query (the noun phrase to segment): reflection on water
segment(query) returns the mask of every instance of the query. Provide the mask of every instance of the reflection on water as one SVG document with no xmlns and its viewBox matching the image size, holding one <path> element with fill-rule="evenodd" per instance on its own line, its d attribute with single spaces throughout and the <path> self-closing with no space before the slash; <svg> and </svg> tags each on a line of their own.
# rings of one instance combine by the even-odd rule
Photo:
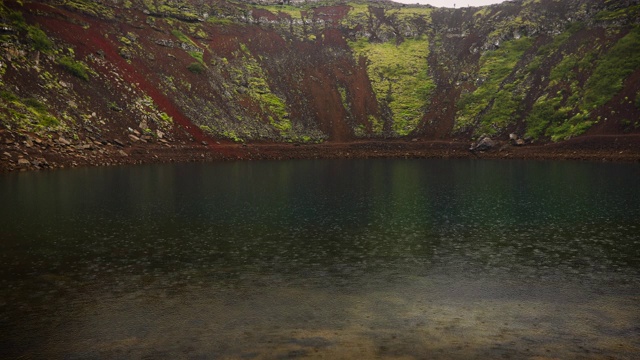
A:
<svg viewBox="0 0 640 360">
<path fill-rule="evenodd" d="M 509 161 L 431 160 L 348 160 L 166 165 L 73 170 L 48 173 L 12 174 L 0 178 L 0 334 L 0 358 L 222 358 L 265 359 L 294 358 L 606 358 L 635 358 L 640 352 L 640 193 L 638 165 Z"/>
</svg>

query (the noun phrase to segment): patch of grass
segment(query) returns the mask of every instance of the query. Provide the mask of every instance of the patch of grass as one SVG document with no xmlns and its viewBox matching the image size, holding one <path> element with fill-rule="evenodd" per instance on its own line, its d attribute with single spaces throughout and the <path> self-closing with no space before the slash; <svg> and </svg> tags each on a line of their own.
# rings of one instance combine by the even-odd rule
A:
<svg viewBox="0 0 640 360">
<path fill-rule="evenodd" d="M 187 44 L 196 49 L 200 49 L 197 51 L 188 51 L 188 54 L 195 59 L 204 66 L 204 54 L 200 46 L 197 44 L 187 36 L 180 31 L 175 29 L 170 32 L 183 43 Z"/>
<path fill-rule="evenodd" d="M 615 44 L 611 48 L 603 57 L 598 60 L 595 70 L 587 82 L 585 88 L 585 94 L 582 108 L 590 111 L 605 104 L 616 94 L 622 89 L 624 79 L 634 71 L 640 67 L 640 27 L 636 25 L 627 35 L 623 37 Z"/>
<path fill-rule="evenodd" d="M 258 104 L 266 117 L 273 128 L 277 130 L 284 139 L 292 139 L 293 135 L 293 125 L 289 117 L 288 107 L 284 99 L 273 93 L 267 81 L 267 76 L 256 59 L 251 53 L 247 45 L 240 43 L 240 50 L 235 53 L 237 57 L 233 63 L 223 61 L 224 65 L 231 76 L 235 85 L 239 87 L 245 87 L 248 95 Z"/>
<path fill-rule="evenodd" d="M 461 97 L 457 104 L 458 111 L 456 117 L 455 130 L 463 130 L 477 123 L 482 123 L 481 130 L 495 132 L 497 124 L 503 127 L 511 121 L 520 101 L 519 94 L 514 92 L 515 88 L 503 85 L 504 80 L 511 74 L 527 49 L 532 45 L 532 39 L 523 37 L 519 39 L 503 43 L 499 49 L 485 53 L 480 60 L 480 70 L 478 76 L 485 80 L 476 90 Z M 483 111 L 487 111 L 485 116 L 480 118 Z"/>
<path fill-rule="evenodd" d="M 10 102 L 15 101 L 19 99 L 17 95 L 16 95 L 12 92 L 8 90 L 3 90 L 1 91 L 0 92 L 0 98 L 8 102 Z"/>
<path fill-rule="evenodd" d="M 368 61 L 367 71 L 378 101 L 388 106 L 392 113 L 393 124 L 392 129 L 397 135 L 404 136 L 415 130 L 429 103 L 435 84 L 428 74 L 427 58 L 429 49 L 428 41 L 424 38 L 406 40 L 399 45 L 391 42 L 381 43 L 371 43 L 365 39 L 349 43 L 356 57 L 365 56 Z"/>
<path fill-rule="evenodd" d="M 204 73 L 206 69 L 204 65 L 203 65 L 199 62 L 194 62 L 189 65 L 188 65 L 187 69 L 191 72 L 195 74 L 200 74 Z"/>
<path fill-rule="evenodd" d="M 101 4 L 101 2 L 94 1 L 76 0 L 64 0 L 63 4 L 66 8 L 75 10 L 88 15 L 100 18 L 113 19 L 115 18 L 114 10 Z"/>
<path fill-rule="evenodd" d="M 231 19 L 212 16 L 207 19 L 207 22 L 212 24 L 219 25 L 229 25 L 233 24 L 233 21 Z"/>
<path fill-rule="evenodd" d="M 199 48 L 199 46 L 192 40 L 187 36 L 180 31 L 175 29 L 171 30 L 171 32 L 172 36 L 173 35 L 179 40 L 184 43 L 186 43 L 194 47 Z"/>
<path fill-rule="evenodd" d="M 34 98 L 27 98 L 23 100 L 23 103 L 28 107 L 34 110 L 39 113 L 43 113 L 47 111 L 47 106 L 42 103 L 36 99 Z"/>
<path fill-rule="evenodd" d="M 565 140 L 583 133 L 593 125 L 593 121 L 588 120 L 588 115 L 587 111 L 582 113 L 578 113 L 567 120 L 559 123 L 552 123 L 550 127 L 546 130 L 546 135 L 550 136 L 552 141 L 556 141 Z M 561 110 L 559 114 L 563 114 Z"/>
<path fill-rule="evenodd" d="M 640 15 L 640 5 L 632 5 L 634 6 L 625 7 L 620 9 L 614 10 L 603 10 L 596 14 L 595 19 L 599 20 L 608 21 L 620 20 L 625 18 L 632 19 L 637 19 Z"/>
<path fill-rule="evenodd" d="M 40 28 L 33 26 L 28 26 L 28 35 L 33 45 L 35 50 L 46 52 L 50 52 L 53 47 L 53 43 L 44 32 Z"/>
<path fill-rule="evenodd" d="M 161 112 L 160 114 L 160 118 L 163 122 L 168 123 L 173 123 L 173 118 L 164 112 Z"/>
<path fill-rule="evenodd" d="M 273 13 L 273 14 L 284 13 L 288 15 L 293 19 L 301 19 L 301 15 L 300 11 L 303 10 L 299 7 L 288 5 L 257 5 L 256 8 L 261 9 L 267 10 Z"/>
<path fill-rule="evenodd" d="M 82 62 L 74 59 L 68 56 L 60 57 L 57 62 L 66 70 L 73 75 L 85 81 L 89 81 L 89 70 L 87 66 Z"/>
<path fill-rule="evenodd" d="M 536 100 L 530 113 L 526 120 L 527 126 L 526 135 L 536 139 L 544 135 L 550 123 L 562 123 L 566 118 L 566 114 L 560 111 L 559 111 L 563 98 L 562 96 L 550 97 L 545 94 Z"/>
</svg>

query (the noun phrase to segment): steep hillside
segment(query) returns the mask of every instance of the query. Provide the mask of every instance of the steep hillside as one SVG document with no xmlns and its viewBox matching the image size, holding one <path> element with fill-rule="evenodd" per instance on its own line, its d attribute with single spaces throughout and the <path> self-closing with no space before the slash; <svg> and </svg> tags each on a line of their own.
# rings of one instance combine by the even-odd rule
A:
<svg viewBox="0 0 640 360">
<path fill-rule="evenodd" d="M 228 143 L 345 143 L 393 141 L 403 138 L 468 142 L 488 135 L 499 142 L 511 139 L 519 144 L 559 142 L 582 135 L 640 134 L 640 1 L 554 0 L 511 1 L 483 8 L 438 9 L 427 6 L 405 6 L 391 2 L 308 2 L 296 5 L 257 5 L 239 1 L 66 0 L 62 1 L 1 1 L 0 11 L 0 167 L 6 169 L 53 167 L 63 164 L 103 164 L 158 160 L 237 157 L 247 150 Z"/>
</svg>

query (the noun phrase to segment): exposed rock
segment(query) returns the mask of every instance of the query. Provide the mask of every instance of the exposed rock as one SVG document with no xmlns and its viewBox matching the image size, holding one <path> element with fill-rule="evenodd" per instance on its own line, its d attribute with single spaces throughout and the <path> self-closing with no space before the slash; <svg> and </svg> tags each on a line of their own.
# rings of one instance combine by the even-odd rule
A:
<svg viewBox="0 0 640 360">
<path fill-rule="evenodd" d="M 71 142 L 63 137 L 61 135 L 58 139 L 58 143 L 62 145 L 67 146 L 71 145 Z"/>
<path fill-rule="evenodd" d="M 497 144 L 495 141 L 488 137 L 484 137 L 474 145 L 473 143 L 469 150 L 473 152 L 478 151 L 486 151 L 490 150 L 496 146 Z"/>
<path fill-rule="evenodd" d="M 24 158 L 19 158 L 17 163 L 18 163 L 19 166 L 30 166 L 31 164 L 32 163 L 28 160 Z"/>
</svg>

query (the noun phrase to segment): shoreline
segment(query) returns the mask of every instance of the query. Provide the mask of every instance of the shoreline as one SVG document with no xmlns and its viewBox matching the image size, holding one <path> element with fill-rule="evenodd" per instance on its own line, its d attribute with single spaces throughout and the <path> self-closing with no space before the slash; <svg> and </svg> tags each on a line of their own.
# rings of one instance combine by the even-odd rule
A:
<svg viewBox="0 0 640 360">
<path fill-rule="evenodd" d="M 76 142 L 53 140 L 44 140 L 24 135 L 19 139 L 4 139 L 0 154 L 0 173 L 82 167 L 181 162 L 189 162 L 312 159 L 421 158 L 433 158 L 450 159 L 457 158 L 598 161 L 636 163 L 640 162 L 640 135 L 607 135 L 585 136 L 558 143 L 531 144 L 516 146 L 507 141 L 498 141 L 491 150 L 470 152 L 470 142 L 462 140 L 429 140 L 425 139 L 399 140 L 362 140 L 347 142 L 327 142 L 320 144 L 248 143 L 244 144 L 226 143 L 198 143 L 194 141 L 185 141 L 136 143 L 115 141 Z"/>
</svg>

